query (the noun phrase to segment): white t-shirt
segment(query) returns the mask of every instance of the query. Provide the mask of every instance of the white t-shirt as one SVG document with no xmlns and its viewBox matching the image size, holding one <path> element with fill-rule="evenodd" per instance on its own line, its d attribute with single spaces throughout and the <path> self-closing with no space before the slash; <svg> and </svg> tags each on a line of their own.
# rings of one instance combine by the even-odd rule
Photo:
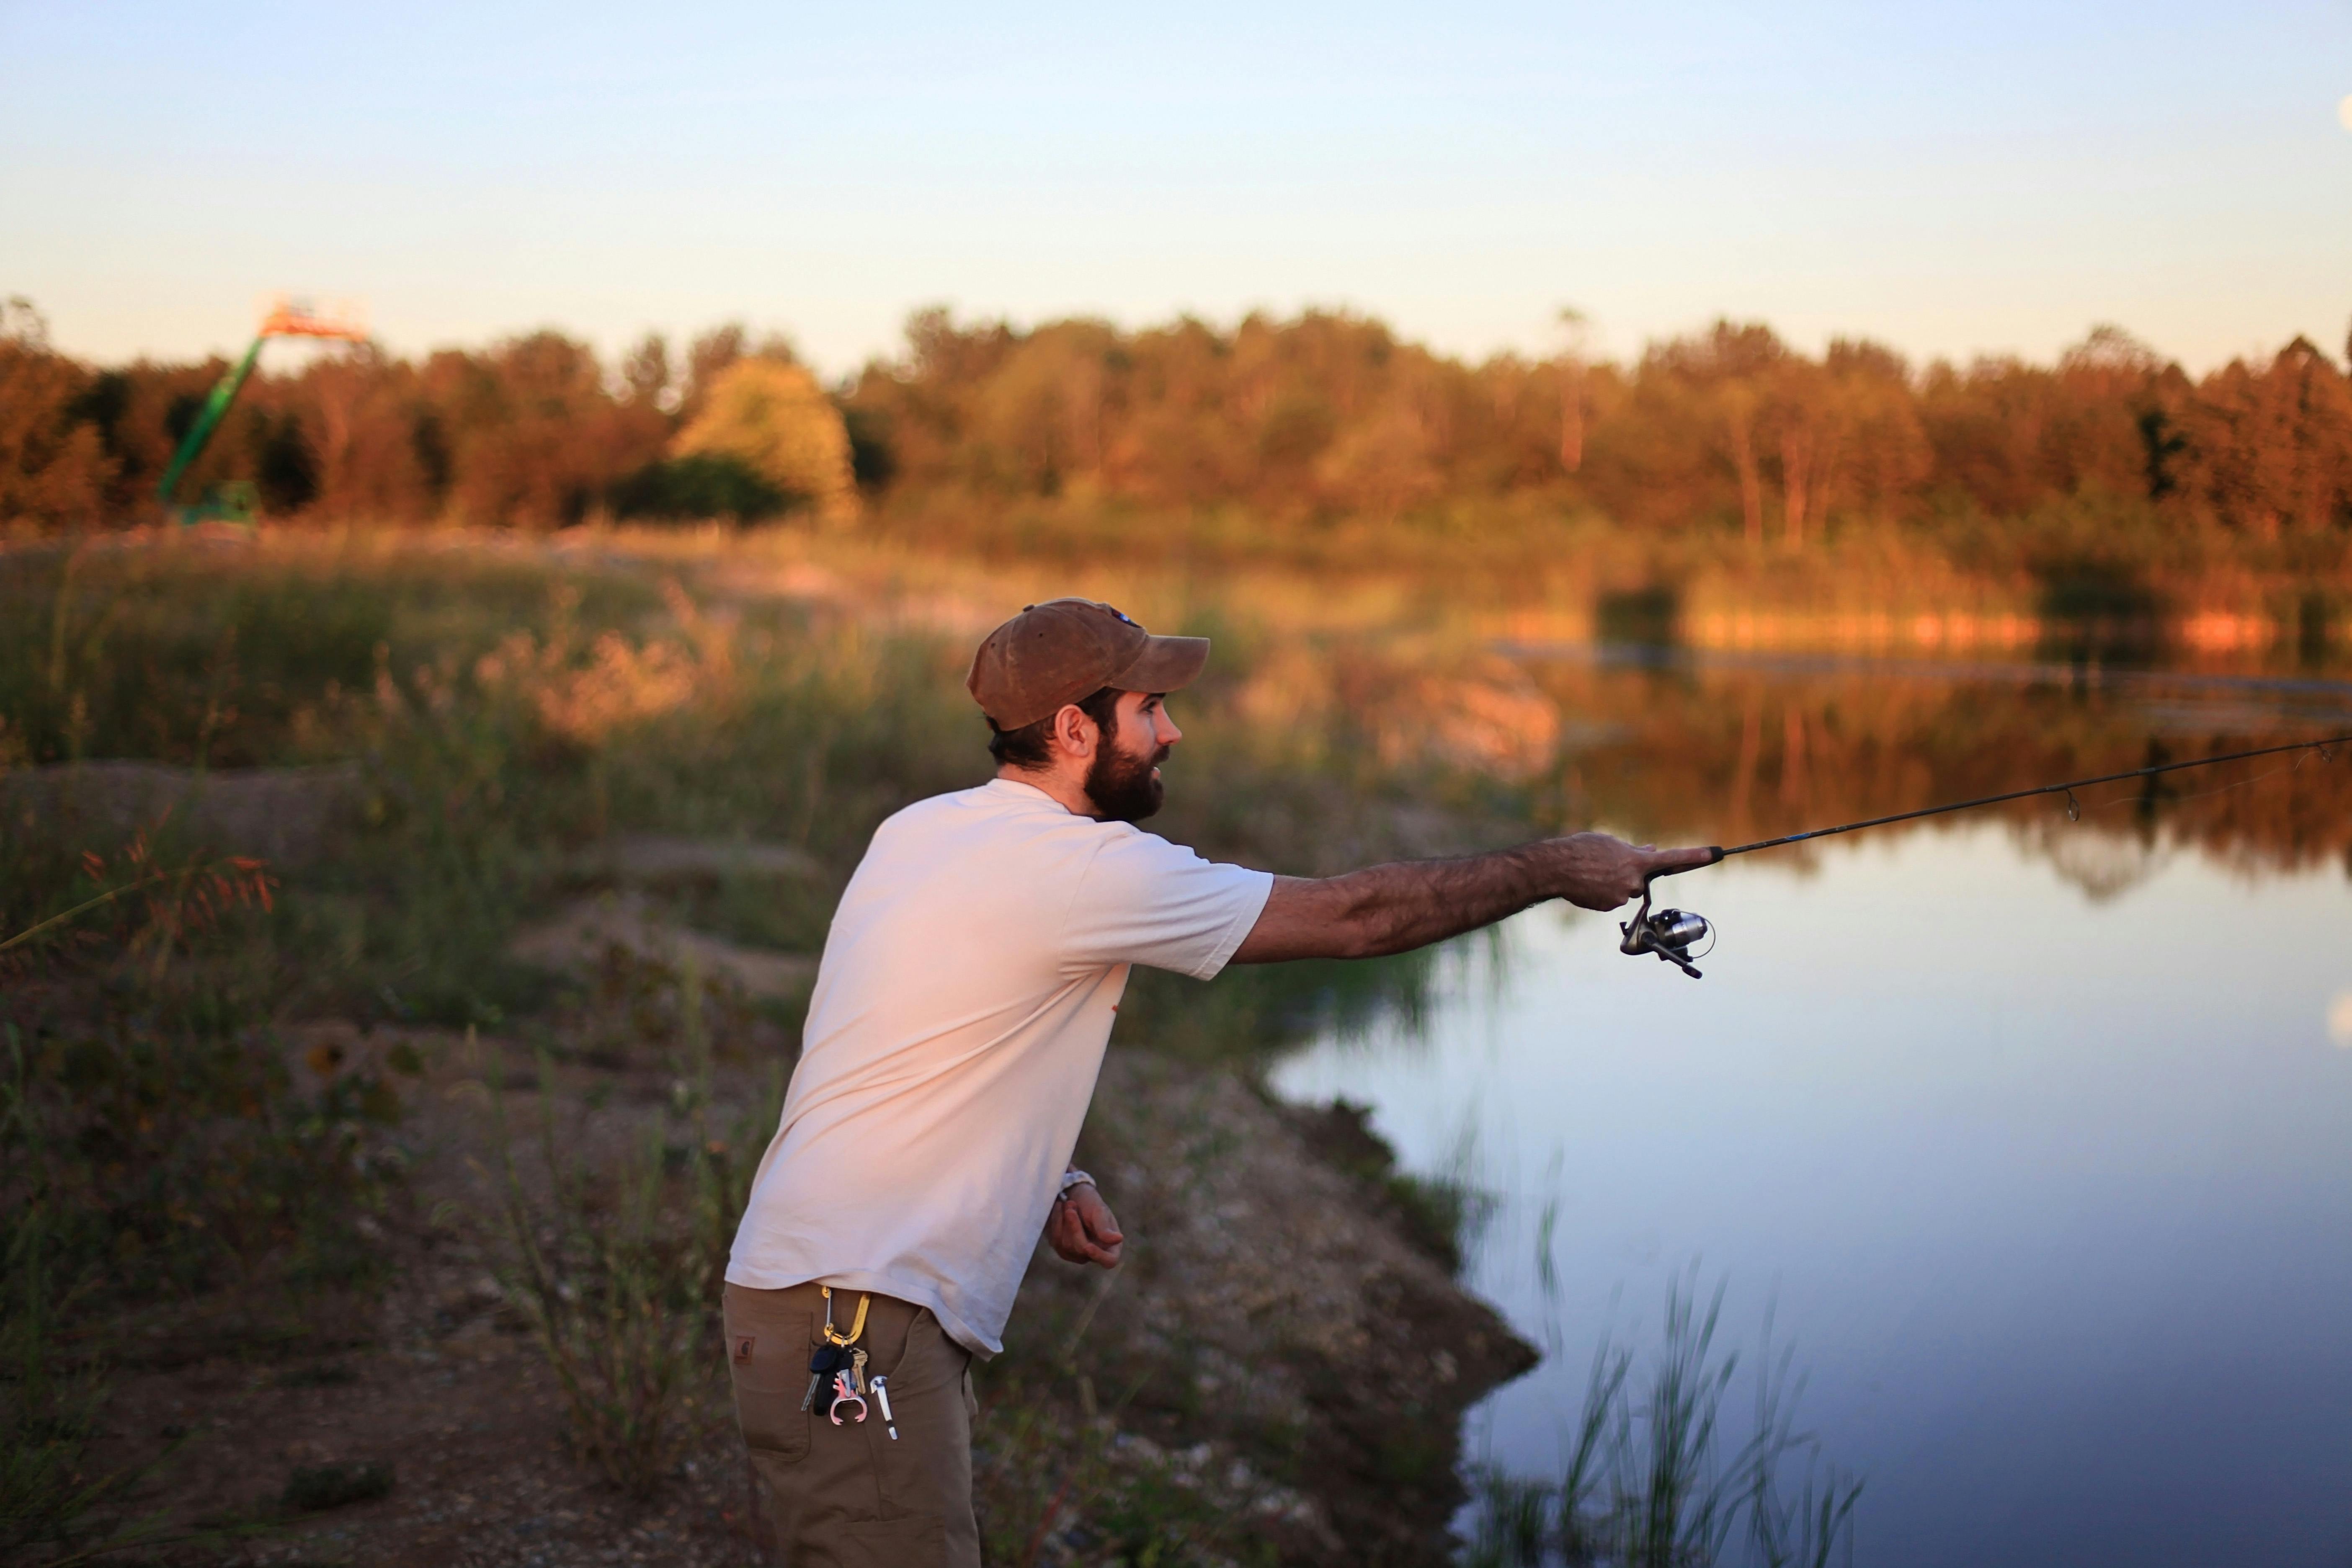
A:
<svg viewBox="0 0 2352 1568">
<path fill-rule="evenodd" d="M 992 1354 L 1081 1127 L 1130 963 L 1142 963 L 1206 979 L 1219 973 L 1253 927 L 1272 889 L 1270 874 L 1208 860 L 1135 826 L 1077 816 L 1035 787 L 1003 779 L 909 805 L 878 827 L 832 922 L 780 1127 L 756 1173 L 725 1278 L 746 1288 L 780 1289 L 809 1281 L 889 1295 L 930 1308 L 951 1337 L 980 1354 Z"/>
</svg>

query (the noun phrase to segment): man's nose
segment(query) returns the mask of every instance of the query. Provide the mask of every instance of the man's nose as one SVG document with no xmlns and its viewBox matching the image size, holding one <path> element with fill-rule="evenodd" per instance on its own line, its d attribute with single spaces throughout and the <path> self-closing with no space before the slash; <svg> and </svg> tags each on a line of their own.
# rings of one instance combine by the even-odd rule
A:
<svg viewBox="0 0 2352 1568">
<path fill-rule="evenodd" d="M 1171 745 L 1182 738 L 1182 731 L 1163 710 L 1155 716 L 1156 739 L 1161 746 Z"/>
</svg>

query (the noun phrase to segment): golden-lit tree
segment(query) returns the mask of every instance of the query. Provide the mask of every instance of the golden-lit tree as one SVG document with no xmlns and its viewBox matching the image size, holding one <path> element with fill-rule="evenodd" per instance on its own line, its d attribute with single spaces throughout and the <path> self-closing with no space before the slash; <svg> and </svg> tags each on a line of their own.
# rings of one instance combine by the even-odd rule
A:
<svg viewBox="0 0 2352 1568">
<path fill-rule="evenodd" d="M 2225 527 L 2269 541 L 2287 532 L 2312 534 L 2352 529 L 2352 386 L 2314 346 L 2298 337 L 2260 372 L 2237 361 L 2205 380 L 2183 411 L 2184 487 L 2200 512 Z"/>
<path fill-rule="evenodd" d="M 734 458 L 789 495 L 806 499 L 824 518 L 854 517 L 857 506 L 847 432 L 841 414 L 805 368 L 783 359 L 763 355 L 737 361 L 713 376 L 700 411 L 677 435 L 672 447 L 679 455 Z"/>
</svg>

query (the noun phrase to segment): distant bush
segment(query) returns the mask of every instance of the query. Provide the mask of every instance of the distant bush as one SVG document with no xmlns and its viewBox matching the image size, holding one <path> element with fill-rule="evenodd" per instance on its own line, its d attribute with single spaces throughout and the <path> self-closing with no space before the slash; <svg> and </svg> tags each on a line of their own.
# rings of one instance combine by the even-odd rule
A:
<svg viewBox="0 0 2352 1568">
<path fill-rule="evenodd" d="M 723 453 L 698 453 L 651 462 L 616 482 L 608 494 L 612 512 L 622 520 L 698 521 L 723 518 L 740 523 L 761 521 L 809 503 L 810 496 L 783 489 L 740 458 Z"/>
<path fill-rule="evenodd" d="M 898 475 L 898 464 L 891 435 L 891 421 L 884 410 L 853 406 L 843 409 L 845 424 L 849 441 L 854 479 L 862 489 L 877 491 L 887 488 Z"/>
<path fill-rule="evenodd" d="M 703 409 L 678 434 L 673 448 L 682 458 L 704 457 L 730 459 L 763 479 L 782 493 L 804 496 L 827 516 L 854 514 L 856 503 L 851 443 L 842 416 L 806 369 L 783 360 L 763 356 L 740 360 L 714 377 Z"/>
<path fill-rule="evenodd" d="M 1680 595 L 1671 585 L 1654 584 L 1641 588 L 1601 593 L 1596 604 L 1596 628 L 1602 641 L 1656 647 L 1674 645 L 1681 613 Z"/>
</svg>

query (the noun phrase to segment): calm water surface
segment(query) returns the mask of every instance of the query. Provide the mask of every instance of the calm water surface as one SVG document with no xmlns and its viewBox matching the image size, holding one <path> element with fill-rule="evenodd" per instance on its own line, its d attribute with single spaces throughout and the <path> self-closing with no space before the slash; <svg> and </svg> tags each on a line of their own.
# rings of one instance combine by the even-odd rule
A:
<svg viewBox="0 0 2352 1568">
<path fill-rule="evenodd" d="M 1276 1087 L 1292 1098 L 1366 1100 L 1411 1170 L 1465 1173 L 1502 1202 L 1472 1261 L 1469 1279 L 1549 1353 L 1538 1370 L 1492 1397 L 1473 1420 L 1470 1452 L 1530 1475 L 1555 1468 L 1601 1334 L 1641 1350 L 1654 1345 L 1669 1279 L 1696 1262 L 1706 1285 L 1727 1280 L 1722 1340 L 1752 1350 L 1768 1311 L 1810 1375 L 1800 1411 L 1832 1461 L 1865 1475 L 1854 1559 L 1868 1565 L 2352 1563 L 2352 883 L 2340 861 L 2304 873 L 2249 873 L 2191 846 L 2151 853 L 2087 825 L 2058 839 L 2060 859 L 2008 822 L 1959 819 L 1959 826 L 1856 837 L 1798 859 L 1760 856 L 1664 884 L 1721 929 L 1704 982 L 1616 952 L 1613 924 L 1550 906 L 1511 921 L 1498 945 L 1463 947 L 1426 1026 L 1318 1039 L 1277 1067 Z"/>
</svg>

